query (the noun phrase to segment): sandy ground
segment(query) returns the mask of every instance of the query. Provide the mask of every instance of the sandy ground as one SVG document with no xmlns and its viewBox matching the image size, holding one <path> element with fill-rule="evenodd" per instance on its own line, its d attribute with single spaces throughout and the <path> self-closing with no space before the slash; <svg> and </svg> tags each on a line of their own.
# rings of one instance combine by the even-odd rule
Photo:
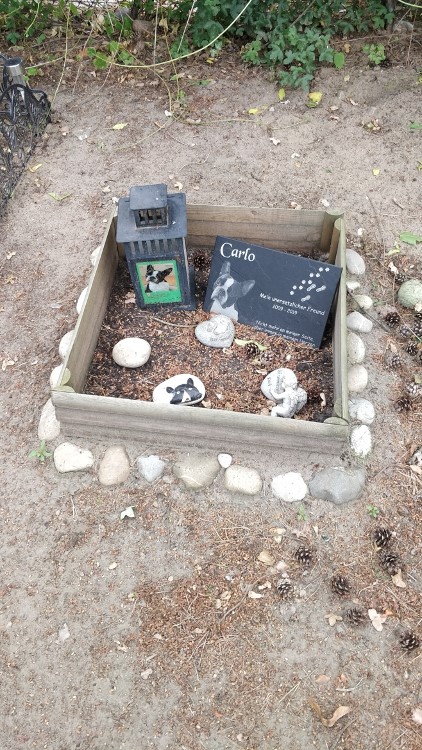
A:
<svg viewBox="0 0 422 750">
<path fill-rule="evenodd" d="M 288 102 L 278 102 L 277 88 L 264 73 L 246 68 L 228 52 L 211 66 L 203 60 L 179 69 L 184 104 L 177 108 L 160 78 L 141 74 L 94 76 L 70 62 L 54 100 L 54 120 L 29 164 L 42 166 L 24 174 L 1 221 L 0 300 L 1 360 L 15 361 L 0 371 L 3 436 L 0 449 L 2 467 L 0 624 L 1 634 L 1 749 L 108 750 L 144 748 L 180 750 L 296 750 L 420 748 L 422 735 L 411 714 L 422 702 L 420 650 L 407 655 L 398 647 L 398 636 L 405 627 L 421 632 L 421 477 L 408 467 L 409 455 L 422 443 L 420 399 L 408 416 L 395 412 L 394 402 L 421 365 L 407 357 L 402 372 L 388 372 L 383 363 L 384 350 L 395 337 L 382 323 L 383 310 L 394 302 L 394 288 L 387 264 L 392 260 L 410 275 L 421 276 L 421 249 L 400 243 L 401 254 L 387 256 L 402 230 L 421 234 L 421 132 L 408 126 L 421 118 L 420 45 L 397 41 L 391 69 L 370 69 L 357 51 L 343 71 L 322 70 L 313 86 L 324 93 L 320 107 L 308 110 L 303 92 L 288 92 Z M 345 213 L 349 245 L 360 248 L 368 268 L 362 287 L 376 301 L 374 334 L 367 339 L 370 382 L 366 395 L 375 405 L 374 450 L 367 464 L 368 484 L 361 500 L 341 510 L 321 501 L 305 502 L 302 510 L 273 501 L 267 485 L 274 474 L 297 469 L 309 480 L 319 458 L 293 455 L 234 455 L 235 461 L 258 467 L 264 477 L 267 491 L 253 500 L 226 495 L 220 476 L 214 486 L 196 496 L 185 492 L 169 472 L 153 489 L 134 477 L 124 488 L 102 489 L 93 473 L 59 476 L 48 458 L 44 464 L 27 456 L 36 445 L 40 409 L 49 396 L 48 375 L 58 362 L 57 343 L 76 321 L 75 302 L 91 271 L 89 254 L 99 243 L 115 197 L 126 195 L 133 184 L 181 182 L 189 202 L 288 208 L 293 201 L 310 210 L 328 205 Z M 394 545 L 403 560 L 406 588 L 397 588 L 378 565 L 371 534 L 380 522 L 395 531 Z M 354 629 L 339 619 L 330 627 L 327 616 L 355 603 L 388 615 L 381 633 L 368 624 Z M 281 602 L 274 590 L 279 574 L 255 560 L 263 548 L 285 563 L 297 589 L 291 601 Z M 349 577 L 354 588 L 344 604 L 329 590 L 329 578 L 338 571 Z M 303 536 L 314 548 L 314 565 L 303 572 L 293 554 Z M 327 720 L 341 704 L 351 710 L 331 728 L 324 725 L 312 701 L 317 702 Z M 148 444 L 126 446 L 130 456 L 160 452 L 159 440 L 153 435 Z M 118 513 L 128 505 L 136 505 L 136 519 L 122 523 Z M 37 82 L 53 97 L 59 76 Z M 265 595 L 253 601 L 245 595 L 251 584 Z M 381 510 L 378 522 L 368 516 L 368 504 Z M 105 446 L 84 442 L 100 459 Z M 58 635 L 65 622 L 71 636 L 62 642 Z M 377 120 L 380 129 L 373 132 L 362 126 Z M 176 451 L 161 456 L 171 461 Z"/>
</svg>

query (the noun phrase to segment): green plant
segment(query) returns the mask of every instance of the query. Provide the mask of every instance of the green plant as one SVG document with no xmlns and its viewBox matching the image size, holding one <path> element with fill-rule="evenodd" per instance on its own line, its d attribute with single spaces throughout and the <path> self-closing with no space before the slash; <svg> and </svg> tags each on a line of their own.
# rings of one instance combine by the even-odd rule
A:
<svg viewBox="0 0 422 750">
<path fill-rule="evenodd" d="M 44 462 L 46 458 L 52 457 L 52 454 L 46 450 L 45 440 L 42 440 L 37 448 L 29 452 L 29 458 L 36 457 L 40 462 Z"/>
<path fill-rule="evenodd" d="M 307 519 L 306 510 L 303 504 L 302 503 L 299 507 L 297 514 L 297 519 L 300 521 L 305 522 Z"/>
<path fill-rule="evenodd" d="M 372 64 L 377 66 L 386 59 L 385 50 L 385 46 L 382 44 L 367 44 L 363 46 L 363 50 L 367 55 L 369 60 Z"/>
<path fill-rule="evenodd" d="M 370 504 L 370 505 L 367 506 L 367 511 L 369 516 L 374 519 L 378 518 L 381 512 L 379 508 L 376 506 Z"/>
</svg>

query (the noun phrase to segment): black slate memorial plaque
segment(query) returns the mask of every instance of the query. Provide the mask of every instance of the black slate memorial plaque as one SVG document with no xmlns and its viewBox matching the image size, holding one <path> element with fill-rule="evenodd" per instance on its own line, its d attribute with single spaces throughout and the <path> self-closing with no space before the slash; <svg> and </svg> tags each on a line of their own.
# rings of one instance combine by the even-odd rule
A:
<svg viewBox="0 0 422 750">
<path fill-rule="evenodd" d="M 319 348 L 341 274 L 341 267 L 293 254 L 254 245 L 250 245 L 236 239 L 217 237 L 213 254 L 208 284 L 204 304 L 204 310 L 225 315 L 240 323 L 249 325 L 259 330 Z"/>
</svg>

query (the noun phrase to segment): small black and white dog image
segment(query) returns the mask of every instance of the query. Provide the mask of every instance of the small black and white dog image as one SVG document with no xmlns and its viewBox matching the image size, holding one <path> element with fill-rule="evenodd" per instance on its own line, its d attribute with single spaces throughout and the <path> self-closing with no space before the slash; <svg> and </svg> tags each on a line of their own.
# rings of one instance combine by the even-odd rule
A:
<svg viewBox="0 0 422 750">
<path fill-rule="evenodd" d="M 255 284 L 255 280 L 251 280 L 240 282 L 236 281 L 230 274 L 230 262 L 227 261 L 222 264 L 219 275 L 214 284 L 211 296 L 212 304 L 209 312 L 225 315 L 235 321 L 238 321 L 238 316 L 237 301 L 251 290 Z"/>
<path fill-rule="evenodd" d="M 173 289 L 166 280 L 167 276 L 173 272 L 173 268 L 168 268 L 161 270 L 155 269 L 152 264 L 148 264 L 146 272 L 146 282 L 145 291 L 146 293 L 163 292 L 171 291 Z"/>
<path fill-rule="evenodd" d="M 204 396 L 195 386 L 192 378 L 188 378 L 186 383 L 180 384 L 175 388 L 168 386 L 166 387 L 166 391 L 173 394 L 169 404 L 180 404 L 198 401 Z"/>
</svg>

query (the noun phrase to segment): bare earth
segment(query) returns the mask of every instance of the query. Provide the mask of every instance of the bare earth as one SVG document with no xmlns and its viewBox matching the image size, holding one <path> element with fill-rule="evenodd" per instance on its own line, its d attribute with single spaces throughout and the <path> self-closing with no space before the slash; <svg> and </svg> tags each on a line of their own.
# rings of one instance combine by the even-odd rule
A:
<svg viewBox="0 0 422 750">
<path fill-rule="evenodd" d="M 409 654 L 400 649 L 398 637 L 405 628 L 421 633 L 421 475 L 410 469 L 408 458 L 422 443 L 420 397 L 407 415 L 393 408 L 406 383 L 422 371 L 421 363 L 405 354 L 402 371 L 387 370 L 382 359 L 390 341 L 404 347 L 383 323 L 383 312 L 394 303 L 394 286 L 387 265 L 392 261 L 409 275 L 421 278 L 421 248 L 400 243 L 401 254 L 387 256 L 402 230 L 421 234 L 421 130 L 409 130 L 410 121 L 421 121 L 421 44 L 403 37 L 391 49 L 392 68 L 371 70 L 357 47 L 344 70 L 322 69 L 313 88 L 324 93 L 320 107 L 308 110 L 304 92 L 288 92 L 288 102 L 278 102 L 277 89 L 264 72 L 246 68 L 228 51 L 211 67 L 205 59 L 177 68 L 186 99 L 177 109 L 160 77 L 140 72 L 93 75 L 70 61 L 54 101 L 54 120 L 29 164 L 42 166 L 24 174 L 0 223 L 0 362 L 1 389 L 2 443 L 0 633 L 0 750 L 102 750 L 235 750 L 418 749 L 422 742 L 421 727 L 411 715 L 422 703 L 421 648 Z M 374 333 L 367 337 L 368 397 L 375 405 L 374 451 L 367 463 L 368 484 L 360 501 L 340 509 L 321 501 L 304 501 L 303 509 L 273 500 L 269 486 L 273 475 L 297 469 L 307 481 L 328 459 L 314 455 L 233 453 L 235 462 L 260 469 L 266 490 L 256 499 L 227 495 L 221 475 L 207 492 L 189 494 L 168 471 L 154 487 L 134 477 L 122 488 L 104 489 L 91 472 L 59 476 L 50 458 L 41 463 L 27 454 L 38 445 L 37 429 L 40 411 L 49 396 L 48 374 L 59 363 L 58 341 L 76 322 L 75 303 L 91 272 L 90 253 L 99 243 L 115 197 L 126 195 L 132 185 L 159 182 L 185 190 L 189 202 L 288 208 L 294 202 L 309 210 L 328 206 L 345 211 L 349 245 L 361 250 L 368 267 L 361 289 L 374 299 Z M 394 530 L 394 548 L 402 559 L 406 588 L 398 588 L 379 566 L 371 535 L 378 524 Z M 368 621 L 356 629 L 339 619 L 331 627 L 327 614 L 341 615 L 353 603 L 388 615 L 380 633 Z M 296 588 L 292 599 L 282 602 L 274 589 L 281 572 L 256 560 L 263 549 L 285 563 Z M 131 460 L 154 452 L 172 462 L 179 454 L 162 451 L 156 434 L 147 443 L 126 445 Z M 330 591 L 329 578 L 336 572 L 348 576 L 353 586 L 344 603 Z M 308 539 L 314 551 L 314 564 L 306 571 L 293 559 L 296 547 Z M 323 724 L 341 704 L 351 710 L 332 727 Z M 61 71 L 54 78 L 37 81 L 53 98 Z M 136 519 L 120 521 L 120 510 L 134 504 Z M 83 441 L 100 460 L 107 446 Z M 381 510 L 377 522 L 368 515 L 368 504 Z M 62 642 L 58 635 L 65 622 L 71 636 Z M 332 456 L 331 465 L 347 465 L 347 458 Z M 263 598 L 247 597 L 250 586 Z M 380 130 L 362 127 L 377 120 Z M 161 75 L 166 81 L 173 72 L 167 68 Z"/>
</svg>

